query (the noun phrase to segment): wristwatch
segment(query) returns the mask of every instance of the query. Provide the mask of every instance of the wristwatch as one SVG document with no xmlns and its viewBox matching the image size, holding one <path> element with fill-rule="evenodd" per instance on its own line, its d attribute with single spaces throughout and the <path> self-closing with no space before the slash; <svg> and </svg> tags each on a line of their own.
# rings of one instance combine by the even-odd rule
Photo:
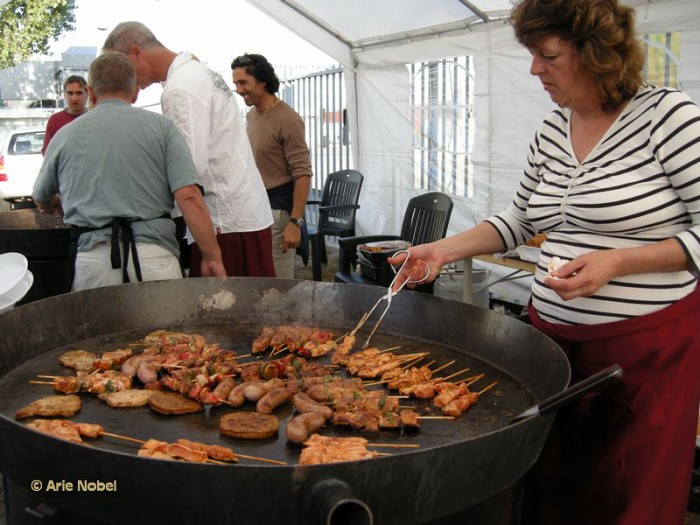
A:
<svg viewBox="0 0 700 525">
<path fill-rule="evenodd" d="M 297 219 L 292 217 L 290 217 L 289 222 L 301 228 L 302 228 L 304 223 L 304 219 L 302 218 Z"/>
</svg>

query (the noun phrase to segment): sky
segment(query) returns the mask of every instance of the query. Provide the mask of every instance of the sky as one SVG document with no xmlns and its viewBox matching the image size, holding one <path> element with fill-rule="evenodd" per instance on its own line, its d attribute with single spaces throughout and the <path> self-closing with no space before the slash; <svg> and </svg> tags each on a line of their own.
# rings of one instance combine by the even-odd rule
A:
<svg viewBox="0 0 700 525">
<path fill-rule="evenodd" d="M 101 46 L 110 30 L 120 22 L 130 20 L 140 21 L 148 26 L 165 46 L 175 51 L 190 51 L 217 69 L 229 69 L 231 60 L 244 52 L 257 52 L 265 55 L 272 64 L 331 65 L 333 60 L 244 0 L 120 0 L 116 2 L 105 2 L 101 0 L 76 0 L 76 30 L 64 36 L 51 46 L 54 51 L 60 54 L 70 45 L 87 46 Z"/>
<path fill-rule="evenodd" d="M 176 52 L 190 51 L 213 69 L 222 73 L 225 79 L 230 82 L 230 64 L 233 58 L 246 52 L 263 54 L 278 69 L 295 66 L 323 68 L 335 64 L 334 60 L 284 27 L 244 0 L 119 0 L 115 2 L 106 2 L 102 0 L 76 0 L 75 18 L 75 30 L 62 36 L 58 41 L 51 43 L 52 58 L 57 58 L 71 46 L 84 46 L 100 48 L 111 29 L 120 22 L 134 20 L 144 23 L 166 47 Z M 139 106 L 143 101 L 144 95 L 151 99 L 158 94 L 159 87 L 151 87 L 139 96 Z"/>
</svg>

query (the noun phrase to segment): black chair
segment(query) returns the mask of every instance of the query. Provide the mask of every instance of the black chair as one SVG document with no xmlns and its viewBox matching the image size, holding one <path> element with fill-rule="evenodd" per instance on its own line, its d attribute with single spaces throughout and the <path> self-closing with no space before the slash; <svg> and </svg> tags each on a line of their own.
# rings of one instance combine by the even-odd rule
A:
<svg viewBox="0 0 700 525">
<path fill-rule="evenodd" d="M 353 271 L 357 264 L 357 246 L 371 242 L 395 240 L 409 241 L 412 245 L 418 245 L 435 241 L 445 237 L 453 207 L 453 203 L 449 196 L 440 192 L 431 192 L 412 198 L 409 202 L 404 216 L 400 235 L 379 235 L 350 237 L 339 239 L 339 270 L 335 275 L 335 282 L 355 284 L 367 284 L 381 286 L 386 285 L 359 272 Z M 415 288 L 420 291 L 432 293 L 433 283 Z"/>
<path fill-rule="evenodd" d="M 311 247 L 312 273 L 313 280 L 318 281 L 322 279 L 321 265 L 328 263 L 325 241 L 325 236 L 347 237 L 355 235 L 355 221 L 356 211 L 359 207 L 358 203 L 364 175 L 355 170 L 342 170 L 329 174 L 325 182 L 320 201 L 316 200 L 308 200 L 306 205 L 318 205 L 318 221 L 316 225 L 307 225 L 307 231 Z"/>
</svg>

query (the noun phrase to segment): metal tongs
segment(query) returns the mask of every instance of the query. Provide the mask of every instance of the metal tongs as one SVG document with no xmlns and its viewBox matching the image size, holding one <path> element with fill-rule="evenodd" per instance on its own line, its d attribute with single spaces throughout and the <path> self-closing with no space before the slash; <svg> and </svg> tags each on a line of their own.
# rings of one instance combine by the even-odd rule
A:
<svg viewBox="0 0 700 525">
<path fill-rule="evenodd" d="M 387 294 L 380 297 L 371 309 L 363 315 L 358 324 L 350 334 L 354 336 L 361 328 L 377 308 L 382 301 L 386 301 L 386 305 L 379 318 L 374 326 L 362 348 L 365 349 L 369 346 L 370 341 L 383 319 L 388 310 L 391 305 L 392 297 L 397 294 L 409 283 L 414 284 L 419 284 L 425 282 L 429 276 L 430 272 L 430 267 L 426 262 L 426 275 L 420 280 L 415 280 L 406 279 L 394 292 L 392 289 L 397 278 L 410 258 L 410 253 L 406 250 L 399 250 L 392 257 L 404 253 L 406 257 L 397 271 L 393 265 L 390 266 L 395 275 L 387 290 Z"/>
</svg>

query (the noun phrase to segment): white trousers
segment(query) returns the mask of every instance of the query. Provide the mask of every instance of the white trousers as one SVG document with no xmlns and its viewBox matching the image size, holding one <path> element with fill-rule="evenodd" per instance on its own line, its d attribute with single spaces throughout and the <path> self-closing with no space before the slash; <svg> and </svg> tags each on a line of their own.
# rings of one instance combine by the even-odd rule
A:
<svg viewBox="0 0 700 525">
<path fill-rule="evenodd" d="M 123 268 L 115 269 L 111 268 L 111 247 L 109 243 L 100 243 L 91 250 L 86 252 L 78 252 L 75 264 L 75 275 L 72 286 L 70 291 L 75 291 L 122 284 L 123 280 Z M 143 281 L 151 281 L 183 278 L 178 258 L 167 250 L 155 244 L 143 243 L 136 244 Z M 128 274 L 131 282 L 138 282 L 130 252 L 128 266 Z M 122 250 L 122 263 L 125 258 Z"/>
</svg>

